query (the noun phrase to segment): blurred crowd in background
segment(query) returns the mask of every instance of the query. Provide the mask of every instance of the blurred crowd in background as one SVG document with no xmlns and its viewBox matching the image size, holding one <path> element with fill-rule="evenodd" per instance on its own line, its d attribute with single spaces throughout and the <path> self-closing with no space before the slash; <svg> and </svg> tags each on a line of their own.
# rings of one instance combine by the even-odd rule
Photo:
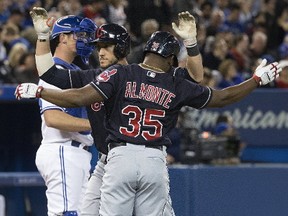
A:
<svg viewBox="0 0 288 216">
<path fill-rule="evenodd" d="M 199 48 L 203 57 L 203 63 L 205 67 L 205 77 L 203 84 L 216 88 L 222 88 L 239 83 L 251 76 L 260 58 L 266 58 L 268 62 L 281 61 L 287 64 L 288 58 L 288 0 L 282 0 L 59 0 L 0 0 L 0 84 L 9 83 L 38 82 L 38 78 L 34 60 L 34 53 L 36 36 L 29 13 L 32 7 L 39 6 L 43 7 L 48 11 L 50 16 L 59 17 L 71 14 L 91 18 L 99 26 L 104 23 L 116 23 L 125 26 L 130 32 L 132 39 L 132 49 L 128 57 L 129 63 L 137 63 L 141 61 L 143 46 L 153 31 L 162 30 L 173 32 L 171 28 L 171 22 L 175 21 L 179 12 L 188 10 L 196 17 L 198 34 L 197 35 Z M 288 88 L 288 73 L 285 69 L 279 79 L 266 87 Z M 183 48 L 178 57 L 181 66 L 184 62 L 187 51 Z M 91 61 L 91 67 L 98 67 L 96 50 Z"/>
<path fill-rule="evenodd" d="M 265 57 L 269 63 L 277 61 L 284 65 L 284 70 L 276 81 L 261 88 L 288 88 L 288 0 L 56 0 L 0 0 L 0 85 L 7 84 L 16 84 L 24 82 L 38 82 L 38 76 L 35 64 L 35 46 L 37 38 L 29 12 L 33 7 L 42 6 L 49 12 L 49 16 L 59 17 L 72 14 L 90 18 L 99 26 L 105 23 L 115 23 L 125 26 L 130 33 L 132 40 L 131 51 L 128 57 L 128 63 L 138 63 L 142 61 L 143 55 L 143 48 L 150 35 L 157 30 L 169 31 L 174 33 L 171 27 L 171 23 L 176 21 L 179 12 L 188 11 L 195 16 L 197 25 L 197 36 L 198 44 L 202 57 L 204 68 L 204 80 L 201 84 L 220 89 L 240 83 L 250 77 L 261 60 Z M 179 142 L 185 137 L 178 127 L 170 133 L 177 149 L 171 149 L 171 163 L 179 161 Z M 187 54 L 184 44 L 178 57 L 179 66 L 184 66 Z M 97 54 L 96 49 L 91 57 L 89 66 L 82 67 L 98 67 Z M 78 65 L 82 62 L 78 61 Z"/>
</svg>

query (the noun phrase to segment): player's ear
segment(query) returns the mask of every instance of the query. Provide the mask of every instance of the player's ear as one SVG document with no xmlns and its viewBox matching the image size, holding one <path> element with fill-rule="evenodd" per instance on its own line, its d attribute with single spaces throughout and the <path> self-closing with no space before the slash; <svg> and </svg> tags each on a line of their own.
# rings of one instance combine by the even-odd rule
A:
<svg viewBox="0 0 288 216">
<path fill-rule="evenodd" d="M 167 57 L 168 64 L 170 67 L 174 66 L 175 61 L 174 63 L 175 60 L 174 55 L 170 55 L 172 56 Z"/>
<path fill-rule="evenodd" d="M 59 36 L 59 43 L 67 44 L 67 38 L 68 40 L 67 34 L 61 33 Z"/>
</svg>

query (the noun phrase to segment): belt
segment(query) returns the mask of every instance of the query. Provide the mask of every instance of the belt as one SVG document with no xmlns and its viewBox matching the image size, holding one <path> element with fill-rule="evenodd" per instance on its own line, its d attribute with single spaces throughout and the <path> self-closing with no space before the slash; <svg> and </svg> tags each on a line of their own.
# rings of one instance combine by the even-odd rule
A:
<svg viewBox="0 0 288 216">
<path fill-rule="evenodd" d="M 105 164 L 107 164 L 107 155 L 100 152 L 98 154 L 98 160 Z"/>
<path fill-rule="evenodd" d="M 112 150 L 113 148 L 122 146 L 126 146 L 128 145 L 124 142 L 112 142 L 108 144 L 108 151 Z M 161 145 L 143 145 L 147 148 L 152 148 L 157 149 L 162 151 L 163 150 L 163 146 Z"/>
<path fill-rule="evenodd" d="M 72 139 L 71 146 L 73 146 L 79 148 L 81 148 L 88 151 L 89 146 L 85 145 L 84 145 L 81 143 L 77 141 L 73 140 Z"/>
</svg>

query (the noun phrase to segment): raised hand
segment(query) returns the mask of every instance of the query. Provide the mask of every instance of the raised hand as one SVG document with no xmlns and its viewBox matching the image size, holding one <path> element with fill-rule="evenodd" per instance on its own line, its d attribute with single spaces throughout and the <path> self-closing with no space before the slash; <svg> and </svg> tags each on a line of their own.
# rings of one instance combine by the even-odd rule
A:
<svg viewBox="0 0 288 216">
<path fill-rule="evenodd" d="M 42 40 L 46 40 L 49 39 L 50 32 L 50 28 L 52 27 L 55 20 L 55 18 L 51 17 L 52 18 L 48 18 L 48 14 L 46 10 L 44 8 L 40 7 L 35 7 L 30 11 L 30 15 L 33 21 L 34 27 L 35 30 L 38 36 L 38 39 Z"/>
<path fill-rule="evenodd" d="M 278 77 L 279 77 L 279 73 L 282 71 L 282 67 L 280 66 L 278 62 L 274 62 L 266 66 L 267 60 L 265 59 L 263 59 L 259 66 L 256 69 L 254 73 L 253 77 L 258 84 L 261 85 L 265 85 L 273 81 Z"/>
<path fill-rule="evenodd" d="M 14 94 L 16 98 L 17 99 L 19 100 L 23 98 L 32 99 L 36 98 L 40 98 L 41 92 L 43 89 L 43 87 L 41 86 L 39 86 L 33 83 L 22 83 L 17 86 Z"/>
<path fill-rule="evenodd" d="M 178 14 L 178 19 L 179 23 L 178 27 L 173 21 L 172 26 L 173 30 L 182 38 L 185 46 L 192 47 L 196 45 L 197 43 L 197 37 L 196 39 L 197 34 L 197 30 L 194 16 L 192 15 L 187 11 L 186 12 L 182 12 Z"/>
</svg>

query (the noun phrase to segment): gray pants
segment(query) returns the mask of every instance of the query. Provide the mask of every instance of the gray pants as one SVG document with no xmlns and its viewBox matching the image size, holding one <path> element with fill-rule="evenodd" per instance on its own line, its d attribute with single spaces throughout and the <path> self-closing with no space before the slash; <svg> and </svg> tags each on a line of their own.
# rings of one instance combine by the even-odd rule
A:
<svg viewBox="0 0 288 216">
<path fill-rule="evenodd" d="M 127 146 L 122 146 L 114 148 L 109 152 L 107 159 L 107 165 L 105 165 L 105 174 L 103 177 L 103 184 L 101 188 L 101 195 L 100 216 L 130 216 L 133 214 L 136 216 L 151 216 L 174 215 L 169 194 L 169 183 L 168 170 L 166 164 L 166 150 L 162 150 L 151 148 L 147 148 L 143 145 L 127 144 Z"/>
<path fill-rule="evenodd" d="M 107 156 L 103 155 L 102 156 L 98 161 L 94 171 L 89 180 L 86 192 L 83 201 L 83 205 L 81 209 L 81 216 L 99 216 L 100 202 L 100 188 L 102 185 L 102 180 L 104 173 L 104 167 L 106 163 L 105 161 L 106 157 Z M 163 216 L 175 216 L 175 214 L 172 207 L 171 200 L 170 196 L 169 196 L 165 205 Z M 133 213 L 134 216 L 138 216 L 137 214 Z M 158 154 L 161 150 L 157 150 L 159 151 Z M 166 153 L 164 152 L 165 157 Z M 132 210 L 135 211 L 136 209 Z"/>
</svg>

